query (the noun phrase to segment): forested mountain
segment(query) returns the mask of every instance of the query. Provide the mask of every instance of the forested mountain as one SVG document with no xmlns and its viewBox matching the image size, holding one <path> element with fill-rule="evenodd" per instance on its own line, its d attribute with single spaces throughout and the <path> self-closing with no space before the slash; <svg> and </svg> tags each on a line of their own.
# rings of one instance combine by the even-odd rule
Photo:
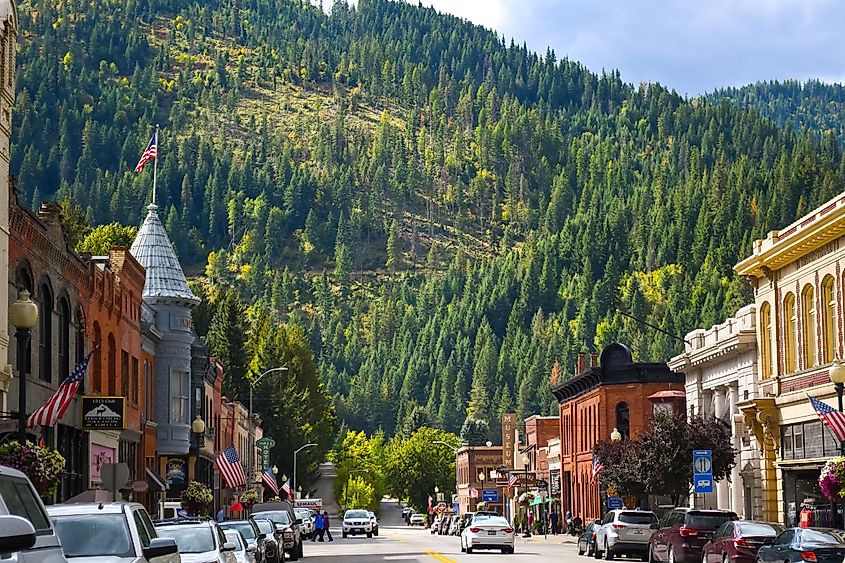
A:
<svg viewBox="0 0 845 563">
<path fill-rule="evenodd" d="M 26 199 L 69 198 L 83 207 L 93 222 L 139 223 L 151 178 L 131 171 L 156 122 L 162 123 L 158 202 L 181 258 L 204 272 L 211 302 L 203 325 L 218 317 L 212 348 L 232 353 L 226 334 L 243 344 L 250 329 L 221 304 L 231 288 L 250 307 L 243 317 L 262 319 L 262 311 L 304 329 L 342 419 L 354 428 L 392 432 L 425 422 L 457 432 L 467 416 L 494 422 L 501 411 L 514 408 L 522 415 L 552 412 L 549 373 L 569 376 L 576 351 L 599 349 L 612 339 L 629 343 L 639 358 L 659 361 L 678 351 L 676 342 L 618 314 L 619 309 L 677 334 L 718 321 L 751 299 L 749 288 L 730 267 L 750 250 L 750 242 L 844 189 L 845 163 L 837 140 L 778 125 L 745 105 L 684 98 L 656 84 L 632 88 L 615 73 L 596 75 L 575 62 L 506 42 L 488 30 L 426 8 L 385 0 L 360 0 L 354 8 L 338 1 L 327 14 L 305 2 L 290 0 L 74 0 L 60 3 L 34 0 L 21 2 L 21 41 L 13 166 Z"/>
<path fill-rule="evenodd" d="M 756 109 L 760 114 L 773 120 L 782 126 L 808 130 L 827 137 L 835 137 L 841 144 L 845 139 L 845 87 L 841 84 L 826 84 L 814 79 L 803 83 L 793 80 L 760 82 L 739 88 L 725 88 L 716 91 L 708 97 L 714 101 L 727 100 L 741 107 Z"/>
</svg>

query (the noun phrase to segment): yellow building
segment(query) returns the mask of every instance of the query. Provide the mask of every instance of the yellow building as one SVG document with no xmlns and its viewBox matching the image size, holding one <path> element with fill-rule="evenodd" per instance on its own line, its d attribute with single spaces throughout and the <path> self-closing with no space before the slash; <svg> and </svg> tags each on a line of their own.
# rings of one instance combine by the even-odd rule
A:
<svg viewBox="0 0 845 563">
<path fill-rule="evenodd" d="M 828 373 L 834 358 L 843 358 L 845 290 L 843 271 L 845 264 L 845 193 L 840 195 L 783 229 L 770 232 L 765 239 L 755 241 L 752 255 L 735 266 L 735 271 L 749 279 L 754 288 L 757 315 L 758 363 L 759 380 L 756 394 L 738 403 L 747 427 L 761 445 L 763 505 L 763 519 L 794 525 L 802 508 L 806 506 L 816 511 L 816 525 L 830 525 L 830 503 L 820 492 L 817 483 L 820 468 L 826 460 L 838 455 L 839 445 L 831 432 L 822 425 L 807 398 L 807 394 L 836 406 L 835 392 Z"/>
</svg>

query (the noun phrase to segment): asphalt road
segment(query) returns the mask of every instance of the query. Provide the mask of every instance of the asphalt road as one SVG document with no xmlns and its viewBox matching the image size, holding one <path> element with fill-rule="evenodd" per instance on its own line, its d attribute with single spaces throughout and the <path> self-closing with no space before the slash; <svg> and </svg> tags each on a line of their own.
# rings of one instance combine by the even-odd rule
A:
<svg viewBox="0 0 845 563">
<path fill-rule="evenodd" d="M 523 562 L 537 562 L 588 563 L 595 560 L 578 556 L 575 545 L 570 537 L 568 543 L 561 537 L 517 539 L 515 555 L 503 555 L 498 552 L 478 551 L 470 555 L 462 554 L 458 537 L 431 535 L 427 529 L 405 527 L 401 522 L 401 508 L 394 502 L 383 502 L 381 512 L 380 536 L 371 538 L 357 537 L 342 538 L 339 529 L 333 533 L 335 542 L 306 542 L 304 561 L 311 563 L 341 562 L 358 563 L 416 562 L 427 563 L 461 563 L 490 558 L 516 563 Z"/>
</svg>

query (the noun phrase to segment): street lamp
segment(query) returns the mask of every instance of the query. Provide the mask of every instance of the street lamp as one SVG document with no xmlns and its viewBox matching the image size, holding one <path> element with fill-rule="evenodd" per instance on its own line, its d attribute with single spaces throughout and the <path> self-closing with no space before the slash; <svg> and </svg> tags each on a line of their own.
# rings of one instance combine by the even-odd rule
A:
<svg viewBox="0 0 845 563">
<path fill-rule="evenodd" d="M 623 438 L 621 433 L 619 432 L 617 428 L 614 428 L 610 435 L 610 438 L 612 442 L 620 442 Z"/>
<path fill-rule="evenodd" d="M 297 454 L 304 449 L 311 447 L 317 446 L 317 443 L 308 443 L 295 450 L 293 456 L 293 471 L 292 490 L 296 491 L 295 487 L 296 485 L 297 461 Z M 294 500 L 296 499 L 296 495 L 294 492 Z"/>
<path fill-rule="evenodd" d="M 278 475 L 278 473 L 279 471 L 277 466 L 275 465 L 272 466 L 272 471 L 274 475 Z"/>
<path fill-rule="evenodd" d="M 829 377 L 835 388 L 838 400 L 838 408 L 840 412 L 843 412 L 843 391 L 845 388 L 845 364 L 838 357 L 835 358 L 831 367 L 829 370 Z M 844 456 L 845 454 L 845 441 L 840 443 L 840 450 Z"/>
<path fill-rule="evenodd" d="M 204 434 L 206 427 L 205 423 L 199 414 L 197 414 L 191 425 L 191 433 L 194 435 L 196 446 L 199 449 L 203 445 L 201 441 L 202 435 Z"/>
<path fill-rule="evenodd" d="M 488 440 L 487 440 L 485 444 L 488 448 L 491 447 L 492 447 L 492 441 Z"/>
<path fill-rule="evenodd" d="M 10 306 L 9 317 L 16 330 L 15 335 L 18 347 L 17 354 L 17 364 L 19 380 L 18 432 L 21 444 L 26 443 L 27 414 L 26 398 L 27 378 L 27 351 L 31 336 L 31 329 L 36 324 L 38 316 L 38 307 L 30 298 L 30 294 L 25 288 L 19 292 L 18 299 Z"/>
<path fill-rule="evenodd" d="M 438 440 L 436 440 L 431 442 L 432 444 L 436 444 L 445 446 L 451 449 L 452 449 L 453 453 L 456 453 L 460 447 L 457 447 L 450 444 L 446 442 Z"/>
<path fill-rule="evenodd" d="M 288 368 L 283 366 L 268 369 L 262 373 L 256 378 L 249 383 L 249 397 L 248 420 L 248 448 L 249 452 L 248 459 L 248 481 L 250 487 L 254 484 L 254 455 L 255 451 L 253 421 L 253 394 L 254 386 L 267 374 L 274 372 L 288 371 Z"/>
</svg>

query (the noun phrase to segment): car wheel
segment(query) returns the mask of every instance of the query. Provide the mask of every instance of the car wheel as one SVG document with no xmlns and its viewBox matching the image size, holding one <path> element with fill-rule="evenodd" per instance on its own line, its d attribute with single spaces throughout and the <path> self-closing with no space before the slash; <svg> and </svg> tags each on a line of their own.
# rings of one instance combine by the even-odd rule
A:
<svg viewBox="0 0 845 563">
<path fill-rule="evenodd" d="M 592 542 L 587 542 L 587 544 L 585 554 L 588 558 L 589 557 L 593 556 L 594 548 Z"/>
<path fill-rule="evenodd" d="M 291 561 L 296 561 L 300 558 L 297 552 L 297 547 L 295 544 L 289 555 Z"/>
<path fill-rule="evenodd" d="M 578 555 L 584 555 L 584 549 L 582 549 L 580 540 L 578 543 Z"/>
<path fill-rule="evenodd" d="M 303 544 L 301 540 L 298 545 L 297 552 L 298 557 L 300 558 L 304 557 L 303 546 Z"/>
<path fill-rule="evenodd" d="M 342 538 L 347 538 L 347 534 L 346 532 L 342 532 Z"/>
<path fill-rule="evenodd" d="M 465 553 L 470 554 L 472 554 L 473 550 L 474 549 L 470 546 L 467 546 L 465 550 Z"/>
<path fill-rule="evenodd" d="M 608 542 L 605 542 L 604 551 L 604 559 L 608 561 L 612 561 L 614 557 L 613 553 L 612 552 L 607 543 Z"/>
<path fill-rule="evenodd" d="M 367 537 L 370 538 L 374 537 L 372 532 L 368 532 L 370 533 L 367 533 Z"/>
<path fill-rule="evenodd" d="M 596 543 L 594 547 L 593 556 L 596 559 L 601 559 L 602 557 L 602 553 L 598 548 L 598 543 Z"/>
</svg>

